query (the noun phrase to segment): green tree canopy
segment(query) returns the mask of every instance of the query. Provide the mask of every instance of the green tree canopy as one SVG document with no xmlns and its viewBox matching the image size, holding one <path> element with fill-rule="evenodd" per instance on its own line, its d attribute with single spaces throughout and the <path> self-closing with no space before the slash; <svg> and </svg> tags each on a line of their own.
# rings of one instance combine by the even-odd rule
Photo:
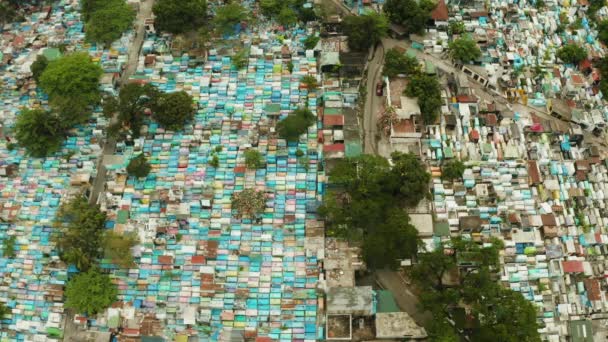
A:
<svg viewBox="0 0 608 342">
<path fill-rule="evenodd" d="M 314 35 L 310 35 L 303 41 L 305 49 L 310 50 L 315 48 L 318 43 L 320 39 L 321 38 Z"/>
<path fill-rule="evenodd" d="M 421 110 L 422 117 L 425 124 L 433 124 L 436 120 L 442 107 L 441 92 L 441 87 L 437 78 L 437 77 L 421 73 L 417 73 L 410 77 L 410 81 L 405 89 L 404 94 L 411 97 L 416 97 Z"/>
<path fill-rule="evenodd" d="M 278 122 L 276 126 L 276 129 L 280 137 L 289 141 L 298 141 L 300 136 L 307 131 L 309 126 L 311 126 L 315 122 L 316 118 L 309 109 L 305 108 L 298 108 L 288 115 L 288 117 Z"/>
<path fill-rule="evenodd" d="M 74 309 L 79 313 L 85 313 L 89 315 L 94 315 L 101 312 L 112 305 L 117 299 L 118 291 L 116 285 L 112 283 L 110 277 L 100 272 L 94 268 L 86 272 L 78 274 L 67 283 L 65 295 L 66 297 L 65 306 Z"/>
<path fill-rule="evenodd" d="M 467 37 L 462 37 L 464 38 L 459 38 L 449 43 L 449 50 L 450 56 L 456 60 L 463 62 L 470 62 L 479 59 L 481 56 L 481 52 L 476 42 L 471 39 Z"/>
<path fill-rule="evenodd" d="M 235 67 L 238 71 L 239 70 L 247 66 L 248 62 L 249 54 L 249 49 L 244 49 L 244 48 L 237 51 L 232 58 L 232 63 Z"/>
<path fill-rule="evenodd" d="M 45 157 L 60 150 L 65 137 L 60 118 L 50 112 L 39 109 L 23 109 L 18 116 L 15 128 L 15 135 L 20 145 L 25 148 L 28 154 L 34 157 Z"/>
<path fill-rule="evenodd" d="M 432 0 L 423 0 L 419 1 L 413 0 L 387 0 L 384 5 L 384 10 L 391 22 L 403 26 L 406 30 L 407 33 L 412 33 L 419 34 L 423 33 L 430 18 L 430 14 L 436 5 Z"/>
<path fill-rule="evenodd" d="M 85 28 L 86 37 L 87 41 L 109 45 L 120 38 L 123 32 L 130 28 L 132 23 L 135 18 L 135 11 L 123 0 L 107 0 L 105 5 L 90 14 L 90 18 L 86 21 Z"/>
<path fill-rule="evenodd" d="M 0 302 L 0 321 L 1 321 L 6 318 L 6 317 L 12 313 L 12 310 L 3 303 L 5 302 Z"/>
<path fill-rule="evenodd" d="M 195 29 L 206 20 L 207 14 L 207 4 L 205 0 L 182 0 L 178 1 L 172 0 L 158 0 L 154 5 L 153 12 L 156 17 L 155 22 L 155 26 L 161 31 L 177 34 L 187 32 Z"/>
<path fill-rule="evenodd" d="M 126 169 L 129 176 L 133 176 L 138 178 L 142 178 L 147 176 L 151 170 L 151 166 L 146 158 L 143 153 L 142 153 L 137 156 L 131 159 Z"/>
<path fill-rule="evenodd" d="M 49 63 L 49 64 L 40 77 L 40 85 L 43 91 L 48 95 L 51 106 L 59 112 L 63 127 L 71 127 L 75 124 L 81 123 L 87 120 L 90 115 L 90 111 L 86 111 L 88 106 L 98 103 L 100 99 L 99 81 L 103 71 L 100 66 L 93 62 L 87 52 L 69 54 Z"/>
<path fill-rule="evenodd" d="M 232 2 L 228 4 L 217 8 L 213 21 L 215 28 L 219 30 L 223 34 L 233 34 L 235 31 L 235 26 L 240 23 L 248 19 L 249 13 L 242 5 L 236 2 Z"/>
<path fill-rule="evenodd" d="M 281 10 L 276 18 L 279 23 L 280 24 L 284 26 L 289 26 L 294 25 L 297 21 L 298 19 L 297 14 L 292 8 L 284 6 Z"/>
<path fill-rule="evenodd" d="M 307 89 L 312 92 L 316 90 L 318 87 L 318 83 L 316 77 L 312 75 L 306 75 L 302 77 L 300 81 L 302 84 L 306 85 Z"/>
<path fill-rule="evenodd" d="M 456 179 L 462 179 L 463 174 L 466 169 L 466 167 L 462 161 L 458 160 L 451 160 L 444 163 L 442 167 L 442 179 L 448 180 L 452 181 Z"/>
<path fill-rule="evenodd" d="M 451 21 L 449 24 L 448 28 L 448 32 L 451 34 L 461 34 L 465 32 L 466 31 L 466 27 L 464 23 L 461 21 Z"/>
<path fill-rule="evenodd" d="M 343 31 L 348 37 L 348 44 L 351 49 L 357 51 L 364 51 L 378 43 L 381 39 L 387 35 L 388 29 L 388 20 L 384 15 L 376 12 L 372 12 L 359 16 L 350 15 L 344 18 L 343 25 Z"/>
<path fill-rule="evenodd" d="M 30 67 L 30 71 L 32 72 L 32 77 L 38 84 L 40 77 L 48 65 L 48 59 L 43 55 L 41 54 L 37 56 L 36 61 L 34 61 Z"/>
<path fill-rule="evenodd" d="M 143 85 L 136 83 L 129 83 L 121 87 L 118 98 L 108 97 L 103 99 L 103 107 L 104 115 L 109 118 L 113 117 L 115 113 L 118 113 L 118 127 L 127 127 L 130 131 L 134 138 L 139 138 L 141 129 L 146 117 L 145 112 L 161 94 L 154 86 L 149 84 Z"/>
<path fill-rule="evenodd" d="M 237 212 L 236 216 L 239 218 L 245 217 L 248 218 L 253 218 L 257 216 L 263 212 L 265 208 L 266 204 L 266 197 L 264 192 L 250 188 L 233 194 L 231 200 L 232 208 Z"/>
<path fill-rule="evenodd" d="M 556 56 L 564 62 L 571 64 L 577 64 L 584 60 L 588 58 L 588 53 L 586 49 L 580 45 L 574 44 L 565 44 L 557 51 Z"/>
<path fill-rule="evenodd" d="M 414 154 L 408 153 L 393 152 L 391 155 L 393 166 L 391 170 L 392 176 L 390 180 L 389 187 L 395 187 L 397 196 L 400 197 L 407 206 L 414 207 L 429 194 L 429 184 L 431 177 L 424 165 Z"/>
<path fill-rule="evenodd" d="M 159 96 L 153 101 L 152 106 L 153 113 L 155 120 L 167 129 L 176 131 L 182 129 L 187 122 L 193 119 L 196 110 L 193 105 L 193 100 L 190 95 L 183 91 L 171 93 L 164 93 Z"/>
<path fill-rule="evenodd" d="M 59 251 L 61 259 L 68 263 L 73 264 L 81 270 L 87 270 L 94 264 L 96 260 L 102 256 L 102 245 L 106 214 L 100 210 L 99 206 L 90 204 L 84 196 L 78 196 L 62 204 L 55 218 L 55 225 L 57 229 L 53 238 Z"/>
<path fill-rule="evenodd" d="M 138 236 L 134 233 L 127 233 L 121 234 L 109 229 L 104 235 L 104 251 L 105 257 L 120 267 L 125 268 L 131 268 L 135 266 L 132 249 L 135 246 L 139 243 Z"/>
<path fill-rule="evenodd" d="M 247 168 L 252 169 L 258 169 L 263 167 L 264 163 L 263 157 L 261 153 L 254 149 L 250 148 L 246 150 L 245 149 L 244 155 Z"/>
<path fill-rule="evenodd" d="M 395 48 L 391 48 L 385 53 L 384 68 L 383 73 L 390 78 L 395 77 L 400 74 L 414 74 L 420 71 L 420 64 L 418 60 L 414 57 L 407 56 Z"/>
</svg>

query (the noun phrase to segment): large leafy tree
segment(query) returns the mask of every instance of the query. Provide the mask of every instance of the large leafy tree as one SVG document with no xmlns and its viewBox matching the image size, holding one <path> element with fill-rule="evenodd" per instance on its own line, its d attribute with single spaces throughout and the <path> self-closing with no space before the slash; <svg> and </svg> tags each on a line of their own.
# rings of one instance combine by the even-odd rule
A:
<svg viewBox="0 0 608 342">
<path fill-rule="evenodd" d="M 193 30 L 206 20 L 207 12 L 207 4 L 205 0 L 183 0 L 179 1 L 171 0 L 158 0 L 153 7 L 153 12 L 156 17 L 155 22 L 155 26 L 161 31 L 177 34 L 187 32 Z"/>
<path fill-rule="evenodd" d="M 101 312 L 112 305 L 117 299 L 118 290 L 115 284 L 113 284 L 109 276 L 101 273 L 94 268 L 86 272 L 78 274 L 68 282 L 65 293 L 66 299 L 65 303 L 66 307 L 74 309 L 79 313 L 85 313 L 89 315 L 94 315 Z"/>
<path fill-rule="evenodd" d="M 449 50 L 450 56 L 456 60 L 463 62 L 470 62 L 476 60 L 481 57 L 481 52 L 476 42 L 471 39 L 467 37 L 462 37 L 464 38 L 459 38 L 449 43 Z"/>
<path fill-rule="evenodd" d="M 130 268 L 135 266 L 132 249 L 136 245 L 138 244 L 139 240 L 135 233 L 125 233 L 123 234 L 117 233 L 109 229 L 104 235 L 104 252 L 105 258 L 110 259 L 115 264 L 123 268 Z"/>
<path fill-rule="evenodd" d="M 414 33 L 419 34 L 423 33 L 426 27 L 426 24 L 430 18 L 430 14 L 435 6 L 435 2 L 428 0 L 423 0 L 419 1 L 413 0 L 387 0 L 384 6 L 384 10 L 391 22 L 402 26 L 406 29 L 407 33 Z"/>
<path fill-rule="evenodd" d="M 138 138 L 146 116 L 145 112 L 160 95 L 160 92 L 153 86 L 148 84 L 142 85 L 135 83 L 128 83 L 121 88 L 118 98 L 111 97 L 105 98 L 103 104 L 104 113 L 107 117 L 111 117 L 118 112 L 118 124 L 121 128 L 126 126 L 130 131 L 134 138 Z"/>
<path fill-rule="evenodd" d="M 60 150 L 65 135 L 59 118 L 51 112 L 38 109 L 23 109 L 17 118 L 15 129 L 15 135 L 20 145 L 24 147 L 30 156 L 37 157 L 45 157 Z"/>
<path fill-rule="evenodd" d="M 424 165 L 414 154 L 408 153 L 394 152 L 390 155 L 394 165 L 391 170 L 390 186 L 398 197 L 408 206 L 414 207 L 424 198 L 428 195 L 428 191 L 429 183 L 431 178 Z"/>
<path fill-rule="evenodd" d="M 51 106 L 59 112 L 63 126 L 69 127 L 87 120 L 90 114 L 90 110 L 86 110 L 88 106 L 98 103 L 100 99 L 99 80 L 103 72 L 100 66 L 93 62 L 87 53 L 74 53 L 63 57 L 50 63 L 40 77 L 40 85 L 44 92 L 48 95 Z"/>
<path fill-rule="evenodd" d="M 253 218 L 257 216 L 264 211 L 266 203 L 266 198 L 264 192 L 250 188 L 233 194 L 231 200 L 232 209 L 236 210 L 236 216 L 239 218 L 245 217 L 246 218 Z"/>
<path fill-rule="evenodd" d="M 131 25 L 135 17 L 135 11 L 123 0 L 108 0 L 104 6 L 91 14 L 85 25 L 86 31 L 86 39 L 91 42 L 101 43 L 109 45 L 114 41 L 120 38 L 123 32 L 127 30 Z"/>
<path fill-rule="evenodd" d="M 195 109 L 193 105 L 193 100 L 190 95 L 183 91 L 171 93 L 164 93 L 157 97 L 152 103 L 152 108 L 155 120 L 168 129 L 176 131 L 182 129 L 187 122 L 193 119 L 195 113 Z"/>
<path fill-rule="evenodd" d="M 235 27 L 238 24 L 248 19 L 249 12 L 240 4 L 236 2 L 233 2 L 226 5 L 219 7 L 216 11 L 213 21 L 214 27 L 223 34 L 230 34 L 234 33 Z"/>
<path fill-rule="evenodd" d="M 436 120 L 442 107 L 441 92 L 441 88 L 437 77 L 421 73 L 417 73 L 410 77 L 410 81 L 404 91 L 405 95 L 412 97 L 416 97 L 421 110 L 422 117 L 425 124 L 433 124 Z"/>
<path fill-rule="evenodd" d="M 447 162 L 442 165 L 442 179 L 453 181 L 455 179 L 462 179 L 463 174 L 466 169 L 466 167 L 462 161 L 458 160 L 452 160 Z"/>
<path fill-rule="evenodd" d="M 12 310 L 2 302 L 0 302 L 0 324 L 3 319 L 5 319 L 10 313 L 11 315 Z"/>
<path fill-rule="evenodd" d="M 388 29 L 388 19 L 382 14 L 374 12 L 358 16 L 351 15 L 346 17 L 343 22 L 343 28 L 344 32 L 348 37 L 348 44 L 351 49 L 357 51 L 364 51 L 378 43 L 381 39 L 387 35 Z"/>
<path fill-rule="evenodd" d="M 127 167 L 127 171 L 128 175 L 133 176 L 138 178 L 142 178 L 147 176 L 151 170 L 151 166 L 147 160 L 147 159 L 143 153 L 142 153 L 137 156 L 131 159 Z"/>
<path fill-rule="evenodd" d="M 262 154 L 258 151 L 254 149 L 247 149 L 244 153 L 246 166 L 250 169 L 257 169 L 263 167 L 264 162 Z"/>
<path fill-rule="evenodd" d="M 420 69 L 420 63 L 415 57 L 411 57 L 404 54 L 396 48 L 391 48 L 386 52 L 383 73 L 390 78 L 394 77 L 400 74 L 412 74 L 417 73 Z"/>
<path fill-rule="evenodd" d="M 30 67 L 30 71 L 32 72 L 32 76 L 36 82 L 39 82 L 40 77 L 48 65 L 48 59 L 43 55 L 41 54 L 37 56 L 36 61 L 34 61 Z"/>
<path fill-rule="evenodd" d="M 573 64 L 577 64 L 586 59 L 588 55 L 587 50 L 583 47 L 579 45 L 575 44 L 565 44 L 557 51 L 556 56 L 560 59 L 566 63 Z"/>
<path fill-rule="evenodd" d="M 278 122 L 276 126 L 276 129 L 280 137 L 285 139 L 288 141 L 298 141 L 300 136 L 307 131 L 308 127 L 312 125 L 315 121 L 315 117 L 309 109 L 305 108 L 298 108 L 291 113 L 288 117 Z"/>
<path fill-rule="evenodd" d="M 81 270 L 88 270 L 102 255 L 103 248 L 102 243 L 106 218 L 106 214 L 100 210 L 99 206 L 90 204 L 84 196 L 77 196 L 61 206 L 56 216 L 55 225 L 57 228 L 56 234 L 53 236 L 61 258 L 66 262 L 75 265 Z"/>
</svg>

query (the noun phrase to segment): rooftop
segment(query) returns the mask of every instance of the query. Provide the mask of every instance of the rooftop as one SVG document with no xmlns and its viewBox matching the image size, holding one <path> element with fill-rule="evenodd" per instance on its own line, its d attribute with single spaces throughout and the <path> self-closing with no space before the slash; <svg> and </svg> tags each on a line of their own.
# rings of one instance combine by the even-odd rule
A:
<svg viewBox="0 0 608 342">
<path fill-rule="evenodd" d="M 371 286 L 356 286 L 358 287 L 342 288 L 335 287 L 328 290 L 327 295 L 327 314 L 341 314 L 364 315 L 374 315 L 373 291 Z"/>
</svg>

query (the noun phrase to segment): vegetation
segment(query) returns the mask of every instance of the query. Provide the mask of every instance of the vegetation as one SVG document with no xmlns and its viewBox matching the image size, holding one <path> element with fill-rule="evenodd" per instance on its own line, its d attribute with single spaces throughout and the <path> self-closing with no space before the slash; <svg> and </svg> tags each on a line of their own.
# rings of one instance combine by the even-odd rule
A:
<svg viewBox="0 0 608 342">
<path fill-rule="evenodd" d="M 313 35 L 309 36 L 303 41 L 305 49 L 310 50 L 314 49 L 318 43 L 320 39 L 320 37 Z"/>
<path fill-rule="evenodd" d="M 452 181 L 456 179 L 462 179 L 463 174 L 466 169 L 466 167 L 462 161 L 458 160 L 451 160 L 447 162 L 442 166 L 442 179 Z"/>
<path fill-rule="evenodd" d="M 606 20 L 606 19 L 601 21 L 597 24 L 596 28 L 598 31 L 598 39 L 603 43 L 608 46 L 608 20 Z"/>
<path fill-rule="evenodd" d="M 219 167 L 219 158 L 218 156 L 214 154 L 209 162 L 209 165 L 215 168 Z"/>
<path fill-rule="evenodd" d="M 178 92 L 170 93 L 162 93 L 150 104 L 153 111 L 153 116 L 157 122 L 167 129 L 176 131 L 182 129 L 187 122 L 193 119 L 195 113 L 195 109 L 193 105 L 193 98 L 183 90 Z"/>
<path fill-rule="evenodd" d="M 306 1 L 302 0 L 260 0 L 260 8 L 263 15 L 269 18 L 273 18 L 282 25 L 286 26 L 290 26 L 294 24 L 298 21 L 307 22 L 315 20 L 317 16 L 312 8 L 305 8 L 303 7 Z"/>
<path fill-rule="evenodd" d="M 391 136 L 390 135 L 391 129 L 393 124 L 397 123 L 398 118 L 396 114 L 395 108 L 389 105 L 382 113 L 378 120 L 377 125 L 378 129 L 387 137 Z"/>
<path fill-rule="evenodd" d="M 123 0 L 106 0 L 101 7 L 96 8 L 90 15 L 85 25 L 86 40 L 90 42 L 101 43 L 108 45 L 120 38 L 123 32 L 130 28 L 132 23 L 135 18 L 135 11 Z"/>
<path fill-rule="evenodd" d="M 207 4 L 205 0 L 182 0 L 178 1 L 172 0 L 157 0 L 153 7 L 153 12 L 156 17 L 155 24 L 158 30 L 175 34 L 182 33 L 194 30 L 202 24 L 206 20 L 207 14 Z"/>
<path fill-rule="evenodd" d="M 328 192 L 318 212 L 325 219 L 327 226 L 327 235 L 340 237 L 363 243 L 363 257 L 370 268 L 377 268 L 387 266 L 395 268 L 398 264 L 398 259 L 413 257 L 417 250 L 418 241 L 416 229 L 409 223 L 409 217 L 401 206 L 415 206 L 428 192 L 428 183 L 431 177 L 413 154 L 392 153 L 393 167 L 382 156 L 366 155 L 340 160 L 329 173 L 329 179 L 336 189 Z"/>
<path fill-rule="evenodd" d="M 3 303 L 5 302 L 0 302 L 0 324 L 2 320 L 12 313 L 12 310 Z"/>
<path fill-rule="evenodd" d="M 121 234 L 109 229 L 104 236 L 104 252 L 105 258 L 109 259 L 116 265 L 123 268 L 131 268 L 135 266 L 135 263 L 133 257 L 132 248 L 139 243 L 139 239 L 135 233 L 127 233 Z"/>
<path fill-rule="evenodd" d="M 308 130 L 308 127 L 312 125 L 315 121 L 315 117 L 309 109 L 305 108 L 298 108 L 291 113 L 288 117 L 278 122 L 276 126 L 276 129 L 280 137 L 289 141 L 298 141 L 300 136 Z"/>
<path fill-rule="evenodd" d="M 143 178 L 147 176 L 151 170 L 151 166 L 147 160 L 143 153 L 142 153 L 137 156 L 131 159 L 126 169 L 129 176 L 133 176 L 137 178 Z"/>
<path fill-rule="evenodd" d="M 93 62 L 87 52 L 75 53 L 64 56 L 57 60 L 50 62 L 40 77 L 40 86 L 45 93 L 48 94 L 51 107 L 59 113 L 60 118 L 63 127 L 71 128 L 73 125 L 85 122 L 90 117 L 90 110 L 86 109 L 92 105 L 98 103 L 100 99 L 99 80 L 103 72 L 100 66 Z"/>
<path fill-rule="evenodd" d="M 38 84 L 40 77 L 48 65 L 48 59 L 43 55 L 41 54 L 37 56 L 36 61 L 34 61 L 30 67 L 30 71 L 32 72 L 32 77 Z"/>
<path fill-rule="evenodd" d="M 65 295 L 66 297 L 65 306 L 74 309 L 79 313 L 85 313 L 88 315 L 94 315 L 101 312 L 112 305 L 117 299 L 118 290 L 115 284 L 113 284 L 109 276 L 101 273 L 94 268 L 86 272 L 78 274 L 67 283 Z"/>
<path fill-rule="evenodd" d="M 404 92 L 408 96 L 418 98 L 418 103 L 420 107 L 423 120 L 425 124 L 431 124 L 435 122 L 438 116 L 442 106 L 441 95 L 441 87 L 436 77 L 421 73 L 417 73 L 411 77 L 409 82 Z"/>
<path fill-rule="evenodd" d="M 448 317 L 462 311 L 463 304 L 469 308 L 474 321 L 474 327 L 466 331 L 473 341 L 486 341 L 494 339 L 502 341 L 541 341 L 537 330 L 536 311 L 532 303 L 524 299 L 521 294 L 505 288 L 495 282 L 491 275 L 499 269 L 499 252 L 504 246 L 501 240 L 491 239 L 489 244 L 481 245 L 473 241 L 454 237 L 450 242 L 443 244 L 433 251 L 418 255 L 418 262 L 411 270 L 411 277 L 422 292 L 421 296 L 423 308 L 432 312 L 435 319 L 429 330 L 429 335 L 444 338 L 449 341 L 453 340 L 454 331 L 441 331 L 451 327 L 445 323 Z M 446 276 L 456 274 L 452 272 L 460 264 L 470 265 L 467 270 L 461 270 L 457 279 L 457 285 L 449 287 L 445 284 Z"/>
<path fill-rule="evenodd" d="M 449 23 L 448 30 L 449 34 L 454 35 L 461 34 L 465 32 L 466 30 L 465 24 L 461 21 L 453 21 Z"/>
<path fill-rule="evenodd" d="M 343 31 L 348 37 L 348 44 L 351 49 L 357 51 L 364 51 L 377 44 L 381 39 L 387 35 L 389 23 L 387 19 L 384 15 L 374 12 L 358 16 L 350 15 L 344 18 L 343 25 Z"/>
<path fill-rule="evenodd" d="M 598 69 L 599 67 L 601 77 L 600 84 L 600 91 L 602 92 L 603 96 L 608 96 L 608 60 L 604 56 L 597 64 Z"/>
<path fill-rule="evenodd" d="M 235 54 L 232 58 L 232 64 L 234 65 L 237 70 L 239 70 L 247 66 L 248 62 L 249 49 L 242 49 L 235 53 Z"/>
<path fill-rule="evenodd" d="M 103 103 L 103 107 L 104 115 L 109 118 L 113 117 L 115 113 L 118 113 L 118 120 L 116 130 L 120 130 L 126 127 L 135 138 L 139 138 L 141 129 L 143 125 L 146 116 L 145 112 L 160 95 L 160 92 L 153 86 L 148 84 L 142 85 L 135 83 L 129 83 L 121 87 L 118 98 L 110 97 L 104 98 Z"/>
<path fill-rule="evenodd" d="M 476 60 L 481 57 L 481 52 L 476 42 L 469 38 L 463 38 L 459 38 L 449 43 L 449 52 L 451 57 L 456 60 L 463 62 L 470 62 Z"/>
<path fill-rule="evenodd" d="M 576 44 L 565 44 L 557 51 L 556 56 L 560 59 L 565 63 L 573 64 L 577 64 L 586 59 L 587 59 L 588 54 L 587 50 L 583 47 Z"/>
<path fill-rule="evenodd" d="M 17 121 L 15 127 L 15 136 L 20 145 L 24 147 L 29 155 L 36 157 L 45 157 L 60 150 L 64 139 L 64 129 L 62 128 L 61 119 L 52 113 L 41 109 L 22 109 L 20 113 L 17 117 Z"/>
<path fill-rule="evenodd" d="M 235 27 L 242 22 L 246 21 L 248 19 L 249 13 L 240 3 L 234 2 L 225 5 L 217 8 L 213 19 L 213 23 L 216 29 L 222 34 L 233 34 L 235 31 Z"/>
<path fill-rule="evenodd" d="M 15 247 L 16 237 L 14 236 L 10 236 L 3 241 L 2 250 L 2 254 L 4 258 L 13 258 L 16 256 Z M 0 317 L 1 319 L 1 314 Z"/>
<path fill-rule="evenodd" d="M 383 73 L 390 78 L 395 77 L 400 74 L 412 74 L 416 73 L 420 71 L 420 63 L 415 57 L 411 57 L 404 54 L 395 48 L 391 48 L 386 52 L 385 57 L 384 68 Z"/>
<path fill-rule="evenodd" d="M 55 225 L 57 229 L 54 239 L 60 255 L 61 259 L 69 264 L 73 264 L 80 270 L 86 271 L 94 264 L 96 260 L 102 256 L 102 245 L 106 214 L 100 210 L 99 206 L 90 204 L 84 196 L 79 196 L 63 204 L 58 211 L 55 221 Z"/>
<path fill-rule="evenodd" d="M 318 87 L 318 85 L 316 77 L 312 75 L 306 75 L 301 78 L 300 82 L 305 85 L 308 90 L 312 92 L 313 91 L 315 91 Z"/>
<path fill-rule="evenodd" d="M 253 218 L 257 216 L 264 211 L 266 204 L 266 199 L 264 193 L 250 188 L 237 193 L 234 193 L 231 200 L 232 208 L 236 210 L 238 218 Z"/>
<path fill-rule="evenodd" d="M 263 167 L 264 166 L 264 162 L 262 154 L 258 151 L 254 149 L 250 148 L 246 150 L 245 150 L 244 154 L 245 158 L 245 163 L 248 169 L 258 169 Z"/>
<path fill-rule="evenodd" d="M 423 0 L 419 1 L 413 0 L 387 0 L 384 6 L 384 10 L 391 22 L 403 26 L 408 34 L 419 34 L 423 33 L 426 27 L 426 24 L 430 18 L 430 13 L 436 7 L 435 2 L 428 0 Z"/>
</svg>

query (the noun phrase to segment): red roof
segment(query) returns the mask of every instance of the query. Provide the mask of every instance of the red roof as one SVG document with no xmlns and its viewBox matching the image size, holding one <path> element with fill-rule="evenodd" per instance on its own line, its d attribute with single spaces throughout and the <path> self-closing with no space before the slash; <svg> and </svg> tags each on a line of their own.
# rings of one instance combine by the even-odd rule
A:
<svg viewBox="0 0 608 342">
<path fill-rule="evenodd" d="M 582 261 L 562 261 L 562 265 L 564 272 L 569 273 L 582 273 L 584 270 Z"/>
<path fill-rule="evenodd" d="M 272 342 L 272 339 L 269 337 L 257 337 L 255 341 L 258 342 Z"/>
<path fill-rule="evenodd" d="M 469 138 L 472 140 L 478 140 L 480 136 L 479 137 L 479 132 L 476 130 L 472 130 L 469 134 Z"/>
<path fill-rule="evenodd" d="M 579 63 L 579 69 L 584 70 L 593 68 L 590 60 L 589 59 L 585 59 Z"/>
<path fill-rule="evenodd" d="M 470 95 L 457 95 L 456 98 L 458 103 L 477 103 L 478 99 L 474 96 Z"/>
<path fill-rule="evenodd" d="M 168 265 L 173 263 L 173 258 L 174 257 L 165 255 L 166 256 L 160 256 L 158 257 L 158 261 L 161 265 L 162 264 Z"/>
<path fill-rule="evenodd" d="M 436 6 L 431 13 L 431 18 L 436 21 L 447 21 L 449 17 L 448 13 L 448 9 L 446 4 L 444 0 L 439 0 L 438 4 Z"/>
<path fill-rule="evenodd" d="M 331 145 L 324 145 L 323 147 L 323 151 L 326 152 L 343 152 L 345 149 L 345 145 L 343 144 L 333 144 Z"/>
<path fill-rule="evenodd" d="M 587 291 L 587 295 L 589 299 L 594 301 L 601 300 L 601 294 L 600 285 L 597 279 L 584 279 L 583 281 L 586 289 Z"/>
<path fill-rule="evenodd" d="M 342 115 L 325 115 L 323 119 L 323 122 L 324 126 L 343 126 L 344 124 L 344 116 Z"/>
<path fill-rule="evenodd" d="M 245 173 L 246 169 L 246 167 L 244 166 L 239 166 L 234 168 L 234 172 L 238 174 L 239 173 Z"/>
<path fill-rule="evenodd" d="M 192 256 L 191 261 L 192 264 L 204 264 L 205 262 L 205 257 L 201 255 L 195 255 L 197 256 Z"/>
</svg>

